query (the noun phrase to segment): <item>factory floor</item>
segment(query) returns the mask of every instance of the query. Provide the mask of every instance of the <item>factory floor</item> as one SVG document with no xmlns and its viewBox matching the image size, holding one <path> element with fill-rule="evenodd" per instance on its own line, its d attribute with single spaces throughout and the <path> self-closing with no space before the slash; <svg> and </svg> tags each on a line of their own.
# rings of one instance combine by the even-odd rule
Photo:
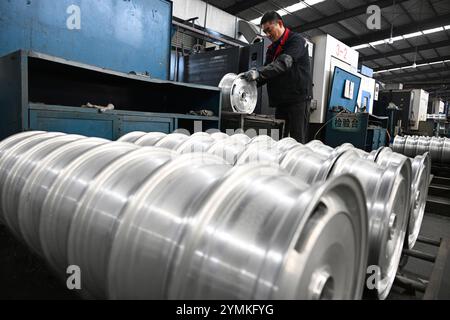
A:
<svg viewBox="0 0 450 320">
<path fill-rule="evenodd" d="M 443 239 L 450 239 L 450 217 L 434 214 L 426 213 L 423 222 L 420 235 L 424 237 L 436 240 Z M 408 257 L 407 263 L 403 269 L 402 272 L 410 277 L 424 280 L 424 283 L 428 282 L 434 270 L 435 264 L 424 260 L 413 257 Z M 390 294 L 389 299 L 423 299 L 423 293 L 416 291 L 412 293 L 408 293 L 404 290 L 400 288 L 394 287 Z M 435 246 L 417 242 L 414 249 L 432 255 L 438 255 L 439 248 Z M 444 272 L 445 281 L 440 288 L 439 299 L 450 299 L 450 289 L 448 281 L 450 278 L 450 274 L 445 274 Z M 450 269 L 450 256 L 447 256 L 446 271 Z"/>
<path fill-rule="evenodd" d="M 18 299 L 23 300 L 33 299 L 46 300 L 68 300 L 79 299 L 75 293 L 70 291 L 64 286 L 64 282 L 56 277 L 54 272 L 48 267 L 44 261 L 29 251 L 28 247 L 24 244 L 16 240 L 10 233 L 4 225 L 0 225 L 0 300 Z"/>
<path fill-rule="evenodd" d="M 69 291 L 65 286 L 65 282 L 57 278 L 54 272 L 48 268 L 44 261 L 37 257 L 28 250 L 26 246 L 18 241 L 7 231 L 5 227 L 0 225 L 0 282 L 1 286 L 0 295 L 0 299 L 40 299 L 45 300 L 50 299 L 69 300 L 80 299 L 78 295 L 74 292 Z M 421 235 L 431 239 L 450 238 L 450 218 L 438 215 L 430 214 L 426 214 L 422 225 Z M 421 260 L 415 258 L 409 257 L 408 262 L 403 270 L 404 272 L 421 279 L 428 280 L 433 270 L 434 264 Z M 423 295 L 417 292 L 413 295 L 405 293 L 403 289 L 394 287 L 388 299 L 421 299 Z M 429 245 L 418 243 L 414 249 L 433 254 L 437 254 L 437 248 Z M 450 293 L 447 291 L 447 298 L 450 298 Z"/>
</svg>

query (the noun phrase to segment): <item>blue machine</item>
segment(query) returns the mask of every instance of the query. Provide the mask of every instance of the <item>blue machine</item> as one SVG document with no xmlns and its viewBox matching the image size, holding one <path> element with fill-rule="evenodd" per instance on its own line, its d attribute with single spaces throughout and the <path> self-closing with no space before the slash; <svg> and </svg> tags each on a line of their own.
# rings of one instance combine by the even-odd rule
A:
<svg viewBox="0 0 450 320">
<path fill-rule="evenodd" d="M 357 107 L 357 98 L 361 82 L 361 78 L 336 66 L 334 73 L 329 102 L 327 117 L 328 121 L 325 136 L 325 143 L 333 147 L 336 147 L 344 143 L 351 143 L 356 147 L 368 151 L 370 151 L 386 145 L 386 137 L 388 117 L 379 117 L 373 116 L 365 112 L 358 112 Z"/>
<path fill-rule="evenodd" d="M 360 107 L 365 109 L 367 111 L 365 112 L 370 112 L 372 109 L 371 101 L 372 95 L 372 93 L 364 90 L 362 90 L 361 93 L 362 93 L 361 96 Z"/>
<path fill-rule="evenodd" d="M 169 76 L 171 31 L 172 25 L 172 2 L 164 0 L 28 0 L 12 1 L 2 0 L 0 4 L 0 57 L 18 50 L 26 50 L 39 52 L 66 59 L 121 72 L 149 73 L 152 77 L 167 80 Z"/>
<path fill-rule="evenodd" d="M 363 75 L 367 76 L 368 77 L 373 78 L 373 69 L 370 68 L 364 65 L 361 65 L 360 73 Z"/>
</svg>

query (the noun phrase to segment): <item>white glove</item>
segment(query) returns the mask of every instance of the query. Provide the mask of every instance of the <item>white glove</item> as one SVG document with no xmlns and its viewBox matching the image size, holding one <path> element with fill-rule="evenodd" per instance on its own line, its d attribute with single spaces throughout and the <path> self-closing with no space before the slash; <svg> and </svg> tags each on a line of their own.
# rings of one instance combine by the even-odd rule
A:
<svg viewBox="0 0 450 320">
<path fill-rule="evenodd" d="M 260 74 L 259 73 L 256 69 L 253 69 L 245 73 L 244 74 L 244 78 L 248 81 L 255 81 L 259 79 L 260 78 Z"/>
</svg>

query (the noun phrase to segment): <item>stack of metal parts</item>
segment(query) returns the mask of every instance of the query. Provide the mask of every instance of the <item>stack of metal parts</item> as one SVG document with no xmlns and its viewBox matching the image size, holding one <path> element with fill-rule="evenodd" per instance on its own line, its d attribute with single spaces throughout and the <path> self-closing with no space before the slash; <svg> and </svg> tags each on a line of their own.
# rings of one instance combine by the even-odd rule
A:
<svg viewBox="0 0 450 320">
<path fill-rule="evenodd" d="M 220 156 L 231 165 L 242 165 L 246 163 L 275 163 L 295 177 L 308 184 L 322 182 L 343 174 L 351 174 L 358 178 L 365 192 L 369 217 L 369 265 L 380 266 L 380 282 L 377 289 L 377 298 L 386 298 L 393 283 L 403 247 L 411 248 L 415 245 L 421 226 L 426 201 L 430 168 L 428 155 L 416 157 L 414 161 L 387 148 L 383 148 L 370 154 L 346 144 L 334 149 L 325 145 L 319 141 L 313 141 L 306 145 L 302 145 L 289 138 L 276 142 L 268 136 L 258 136 L 252 139 L 242 134 L 231 136 L 221 133 L 208 134 L 199 132 L 191 136 L 179 134 L 166 135 L 159 133 L 151 133 L 135 132 L 123 137 L 121 141 L 127 141 L 143 146 L 156 146 L 168 148 L 179 153 L 192 152 L 203 152 Z"/>
<path fill-rule="evenodd" d="M 432 162 L 437 162 L 450 164 L 450 139 L 446 138 L 435 137 L 421 136 L 396 136 L 393 143 L 392 148 L 394 151 L 405 155 L 409 157 L 413 157 L 417 155 L 422 155 L 428 152 L 430 155 Z"/>
<path fill-rule="evenodd" d="M 87 297 L 123 299 L 361 299 L 366 273 L 369 235 L 365 197 L 360 184 L 351 174 L 334 174 L 325 180 L 310 184 L 294 177 L 274 163 L 253 161 L 250 154 L 236 156 L 241 145 L 248 143 L 249 138 L 243 135 L 233 136 L 200 134 L 192 136 L 132 133 L 123 139 L 137 144 L 55 133 L 25 132 L 0 142 L 0 220 L 12 233 L 45 259 L 65 281 L 67 266 L 80 266 L 82 288 Z M 244 164 L 234 167 L 217 155 L 227 151 Z M 295 152 L 294 141 L 286 140 L 277 144 L 278 149 Z M 390 236 L 397 237 L 402 218 L 400 211 L 398 221 L 389 231 Z M 258 145 L 270 141 L 266 136 L 252 140 Z M 195 149 L 211 152 L 190 153 Z M 160 147 L 138 147 L 148 144 Z M 271 152 L 267 150 L 267 161 Z"/>
</svg>

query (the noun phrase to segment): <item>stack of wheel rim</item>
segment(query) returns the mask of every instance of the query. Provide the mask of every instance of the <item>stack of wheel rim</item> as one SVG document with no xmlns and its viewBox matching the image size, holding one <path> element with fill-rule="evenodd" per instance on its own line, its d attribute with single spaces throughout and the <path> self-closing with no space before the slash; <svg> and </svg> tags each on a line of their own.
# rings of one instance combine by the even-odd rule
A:
<svg viewBox="0 0 450 320">
<path fill-rule="evenodd" d="M 64 278 L 68 266 L 75 265 L 80 267 L 84 297 L 126 299 L 359 299 L 364 288 L 369 244 L 368 219 L 365 195 L 360 182 L 349 173 L 337 173 L 311 184 L 302 181 L 271 161 L 271 150 L 261 162 L 252 160 L 251 153 L 258 153 L 257 148 L 245 156 L 236 151 L 239 145 L 256 144 L 263 145 L 270 141 L 266 138 L 250 139 L 242 135 L 229 139 L 220 134 L 212 135 L 199 134 L 190 138 L 174 135 L 132 133 L 119 142 L 58 133 L 28 132 L 10 137 L 0 143 L 0 220 L 19 238 L 40 255 Z M 241 157 L 241 164 L 234 167 L 215 154 L 225 150 L 236 155 L 236 163 Z M 286 140 L 277 145 L 279 153 L 287 153 L 300 146 Z M 224 141 L 224 147 L 211 147 L 218 141 Z M 159 147 L 139 147 L 146 144 L 159 144 Z"/>
<path fill-rule="evenodd" d="M 417 155 L 422 155 L 426 153 L 429 153 L 432 162 L 445 163 L 450 163 L 450 139 L 446 138 L 433 137 L 421 136 L 396 136 L 393 142 L 392 149 L 396 152 L 401 153 L 409 157 L 413 157 Z"/>
</svg>

